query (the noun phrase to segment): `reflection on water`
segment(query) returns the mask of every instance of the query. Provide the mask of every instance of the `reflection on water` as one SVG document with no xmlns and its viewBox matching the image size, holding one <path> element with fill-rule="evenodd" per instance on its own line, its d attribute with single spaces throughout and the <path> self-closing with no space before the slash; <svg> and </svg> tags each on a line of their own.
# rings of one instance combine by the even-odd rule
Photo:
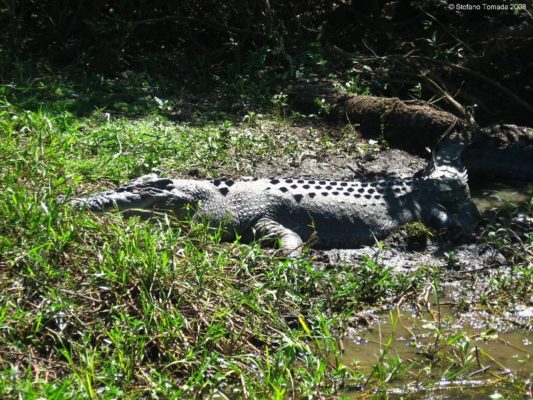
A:
<svg viewBox="0 0 533 400">
<path fill-rule="evenodd" d="M 525 329 L 514 329 L 503 333 L 492 330 L 483 331 L 472 327 L 478 324 L 461 321 L 453 315 L 450 307 L 441 306 L 439 314 L 434 307 L 432 312 L 419 315 L 405 311 L 382 315 L 371 327 L 363 329 L 351 338 L 344 340 L 344 362 L 349 365 L 354 362 L 366 376 L 377 371 L 378 365 L 384 363 L 386 370 L 392 366 L 395 358 L 401 359 L 408 369 L 390 379 L 389 386 L 397 389 L 387 392 L 388 398 L 405 398 L 428 399 L 486 399 L 499 392 L 513 393 L 513 387 L 501 377 L 508 377 L 511 373 L 524 378 L 533 378 L 533 333 Z M 358 398 L 362 393 L 346 392 L 341 394 L 349 398 Z M 427 382 L 437 382 L 428 386 Z M 385 349 L 387 356 L 382 356 Z"/>
</svg>

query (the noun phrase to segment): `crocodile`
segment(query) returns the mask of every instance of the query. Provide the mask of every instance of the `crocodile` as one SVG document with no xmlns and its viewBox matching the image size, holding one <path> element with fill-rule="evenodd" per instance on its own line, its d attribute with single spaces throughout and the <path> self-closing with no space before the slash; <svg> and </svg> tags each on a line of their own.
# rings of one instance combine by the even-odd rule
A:
<svg viewBox="0 0 533 400">
<path fill-rule="evenodd" d="M 171 213 L 180 218 L 185 218 L 192 209 L 195 218 L 200 218 L 214 227 L 224 226 L 223 240 L 232 240 L 238 236 L 248 240 L 258 239 L 276 241 L 284 255 L 292 257 L 300 256 L 305 242 L 316 248 L 351 248 L 371 243 L 386 236 L 402 225 L 414 221 L 422 221 L 436 228 L 455 229 L 459 232 L 468 233 L 475 227 L 479 214 L 469 195 L 466 170 L 435 159 L 424 173 L 408 177 L 392 177 L 362 180 L 336 180 L 301 178 L 275 178 L 208 179 L 202 180 L 161 178 L 154 174 L 145 175 L 114 190 L 108 190 L 88 197 L 69 200 L 71 205 L 97 212 L 115 209 L 130 213 L 160 211 Z"/>
</svg>

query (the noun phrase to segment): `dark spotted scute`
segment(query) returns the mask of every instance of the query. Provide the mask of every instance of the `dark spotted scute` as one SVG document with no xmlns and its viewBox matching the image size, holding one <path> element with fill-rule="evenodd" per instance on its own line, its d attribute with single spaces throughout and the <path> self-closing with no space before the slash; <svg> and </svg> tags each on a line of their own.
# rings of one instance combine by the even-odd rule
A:
<svg viewBox="0 0 533 400">
<path fill-rule="evenodd" d="M 284 193 L 288 191 L 289 190 L 285 187 L 280 187 L 279 190 Z"/>
<path fill-rule="evenodd" d="M 321 192 L 322 196 L 328 196 L 328 192 L 322 192 L 322 194 Z"/>
<path fill-rule="evenodd" d="M 301 194 L 296 194 L 293 196 L 297 203 L 300 203 L 301 199 L 302 201 L 303 195 Z"/>
<path fill-rule="evenodd" d="M 141 186 L 146 187 L 152 187 L 161 189 L 165 189 L 169 186 L 173 184 L 173 180 L 171 179 L 159 179 L 155 180 L 142 183 Z"/>
<path fill-rule="evenodd" d="M 230 179 L 227 179 L 225 182 L 225 184 L 229 187 L 231 187 L 234 183 L 234 181 Z"/>
<path fill-rule="evenodd" d="M 299 186 L 295 184 L 294 184 L 290 186 L 292 189 L 295 189 Z"/>
<path fill-rule="evenodd" d="M 223 187 L 219 189 L 219 192 L 224 196 L 226 196 L 229 191 L 230 190 L 226 187 Z"/>
<path fill-rule="evenodd" d="M 311 198 L 313 198 L 317 195 L 313 192 L 312 192 L 308 194 Z"/>
<path fill-rule="evenodd" d="M 278 184 L 280 181 L 277 179 L 271 179 L 270 182 L 272 184 Z"/>
<path fill-rule="evenodd" d="M 218 187 L 219 185 L 220 187 L 221 181 L 219 180 L 214 180 L 213 182 L 214 186 Z"/>
<path fill-rule="evenodd" d="M 307 184 L 306 184 L 304 185 L 303 186 L 304 189 L 308 189 L 311 187 Z"/>
</svg>

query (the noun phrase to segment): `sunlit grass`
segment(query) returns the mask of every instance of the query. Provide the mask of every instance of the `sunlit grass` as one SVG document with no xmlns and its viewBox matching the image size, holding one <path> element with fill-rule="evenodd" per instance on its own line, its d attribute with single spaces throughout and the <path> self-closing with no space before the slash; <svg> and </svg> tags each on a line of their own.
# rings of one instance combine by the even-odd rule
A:
<svg viewBox="0 0 533 400">
<path fill-rule="evenodd" d="M 340 341 L 356 323 L 362 309 L 389 306 L 399 299 L 413 296 L 436 279 L 437 273 L 432 267 L 399 275 L 377 258 L 363 259 L 360 264 L 325 267 L 310 256 L 298 260 L 278 258 L 255 244 L 221 243 L 220 233 L 199 222 L 162 220 L 145 222 L 115 214 L 98 215 L 81 213 L 56 203 L 58 195 L 83 194 L 112 187 L 143 174 L 155 171 L 168 176 L 253 173 L 256 160 L 283 157 L 296 160 L 303 151 L 325 145 L 335 148 L 332 138 L 312 138 L 312 143 L 303 143 L 281 130 L 288 123 L 267 115 L 239 122 L 215 121 L 194 125 L 169 120 L 153 96 L 142 99 L 144 114 L 135 118 L 95 107 L 82 113 L 72 104 L 80 94 L 70 87 L 37 87 L 16 103 L 16 96 L 4 96 L 0 101 L 0 393 L 1 398 L 192 398 L 196 397 L 313 398 L 331 396 L 338 392 L 381 396 L 398 377 L 418 364 L 390 356 L 392 343 L 386 340 L 382 355 L 371 372 L 361 370 L 355 362 L 344 360 Z M 471 364 L 472 347 L 460 331 L 445 334 L 435 329 L 433 356 L 448 379 L 458 376 L 452 367 L 457 363 L 459 370 Z M 531 275 L 523 265 L 514 277 L 525 294 Z M 503 277 L 493 285 L 500 292 L 509 286 Z M 49 103 L 36 104 L 50 88 Z M 441 378 L 428 373 L 427 380 L 437 381 Z M 442 357 L 451 348 L 450 356 Z"/>
</svg>

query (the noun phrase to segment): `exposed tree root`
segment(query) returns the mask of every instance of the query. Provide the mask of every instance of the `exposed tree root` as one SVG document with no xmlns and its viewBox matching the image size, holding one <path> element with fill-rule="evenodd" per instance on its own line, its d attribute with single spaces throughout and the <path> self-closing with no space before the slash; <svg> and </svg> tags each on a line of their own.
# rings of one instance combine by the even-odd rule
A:
<svg viewBox="0 0 533 400">
<path fill-rule="evenodd" d="M 328 80 L 296 85 L 290 92 L 289 101 L 293 109 L 306 114 L 323 112 L 329 120 L 356 125 L 361 134 L 382 139 L 395 146 L 411 152 L 424 153 L 426 148 L 435 148 L 443 136 L 449 133 L 447 139 L 463 142 L 467 145 L 462 153 L 462 159 L 472 176 L 487 176 L 494 178 L 515 179 L 529 181 L 533 181 L 533 129 L 506 124 L 495 124 L 482 128 L 473 123 L 457 117 L 449 112 L 438 110 L 423 101 L 410 104 L 403 102 L 397 98 L 390 98 L 343 94 L 338 92 Z"/>
<path fill-rule="evenodd" d="M 292 107 L 299 112 L 308 113 L 316 113 L 320 111 L 319 101 L 324 105 L 322 109 L 328 109 L 328 118 L 357 125 L 360 132 L 365 135 L 381 138 L 406 150 L 420 152 L 426 147 L 434 145 L 439 137 L 451 129 L 458 130 L 464 130 L 468 124 L 451 113 L 438 110 L 423 102 L 408 104 L 397 98 L 389 98 L 370 96 L 354 96 L 338 93 L 329 82 L 320 81 L 298 85 L 290 92 L 289 101 Z"/>
</svg>

